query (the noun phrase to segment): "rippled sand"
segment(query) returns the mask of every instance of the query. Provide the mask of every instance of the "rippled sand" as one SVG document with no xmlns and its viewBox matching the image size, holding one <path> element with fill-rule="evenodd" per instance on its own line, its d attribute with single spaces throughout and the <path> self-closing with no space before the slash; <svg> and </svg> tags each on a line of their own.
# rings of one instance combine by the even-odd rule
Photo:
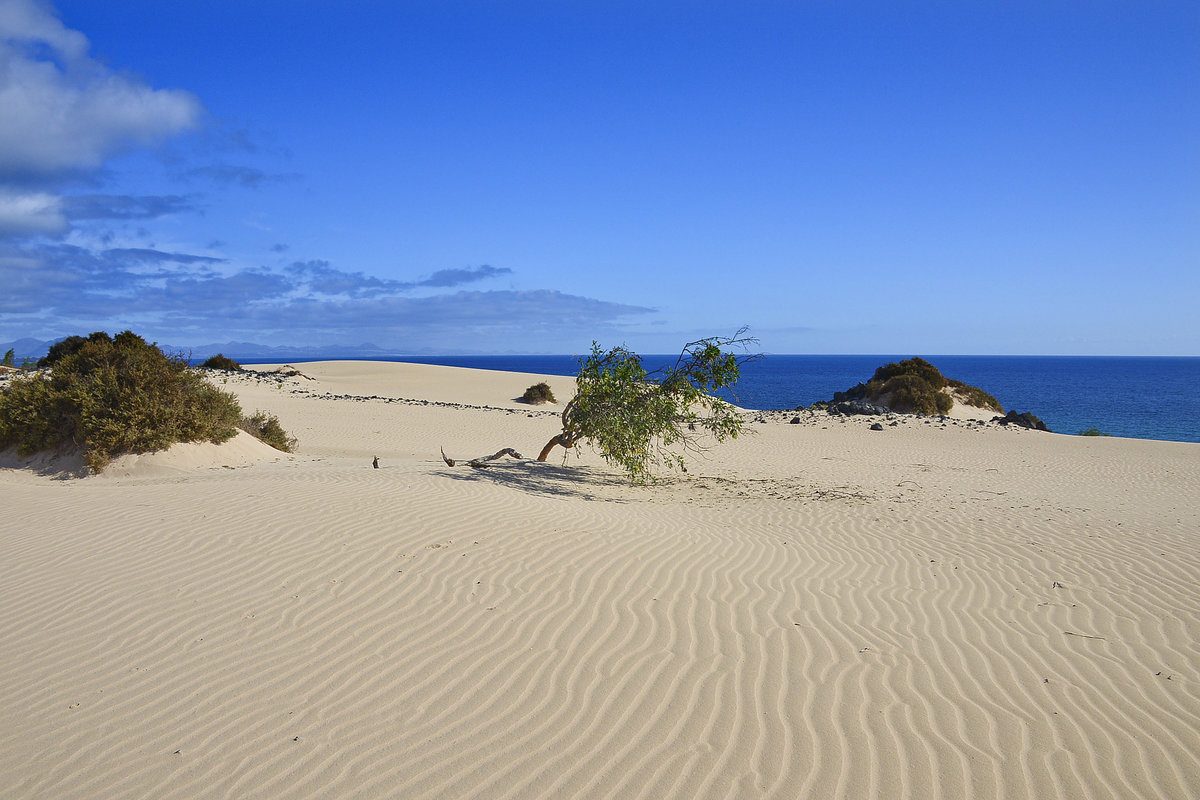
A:
<svg viewBox="0 0 1200 800">
<path fill-rule="evenodd" d="M 229 377 L 246 410 L 269 409 L 301 443 L 298 454 L 282 455 L 249 438 L 118 460 L 101 476 L 81 478 L 68 458 L 0 461 L 0 794 L 7 798 L 797 798 L 1065 798 L 1196 797 L 1200 769 L 1200 445 L 1067 436 L 913 417 L 871 432 L 870 420 L 787 414 L 753 414 L 749 433 L 651 487 L 633 487 L 591 453 L 545 464 L 505 459 L 486 471 L 445 465 L 438 450 L 462 459 L 513 447 L 532 457 L 556 430 L 558 407 L 528 407 L 513 400 L 542 377 L 385 362 L 299 364 L 304 376 Z M 549 377 L 558 399 L 570 397 L 572 379 Z"/>
</svg>

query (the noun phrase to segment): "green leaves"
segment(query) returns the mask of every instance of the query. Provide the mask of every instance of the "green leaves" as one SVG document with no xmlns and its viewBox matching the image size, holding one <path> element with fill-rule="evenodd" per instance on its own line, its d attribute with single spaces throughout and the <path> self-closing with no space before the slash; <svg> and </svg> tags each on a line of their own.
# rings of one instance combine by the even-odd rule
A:
<svg viewBox="0 0 1200 800">
<path fill-rule="evenodd" d="M 254 414 L 241 417 L 238 427 L 278 450 L 285 452 L 293 452 L 297 444 L 297 440 L 286 433 L 277 416 L 257 409 Z"/>
<path fill-rule="evenodd" d="M 609 463 L 622 468 L 637 482 L 651 481 L 656 466 L 683 469 L 685 461 L 677 446 L 687 450 L 702 450 L 705 433 L 718 443 L 738 436 L 742 428 L 742 418 L 733 407 L 710 392 L 733 385 L 740 375 L 738 357 L 723 348 L 745 345 L 753 340 L 744 337 L 744 329 L 732 338 L 713 337 L 686 344 L 675 365 L 655 374 L 647 373 L 639 356 L 622 346 L 604 350 L 594 342 L 590 356 L 582 360 L 577 382 L 577 393 L 564 410 L 562 432 L 543 449 L 542 459 L 556 443 L 571 447 L 588 440 Z"/>
<path fill-rule="evenodd" d="M 87 338 L 73 337 L 72 347 L 60 348 L 50 374 L 36 373 L 13 379 L 0 395 L 0 447 L 15 445 L 23 455 L 67 445 L 81 447 L 86 463 L 97 472 L 117 454 L 150 452 L 180 442 L 205 440 L 223 442 L 234 435 L 242 414 L 236 398 L 209 385 L 179 357 L 169 357 L 137 335 L 127 331 L 113 338 L 101 332 Z"/>
</svg>

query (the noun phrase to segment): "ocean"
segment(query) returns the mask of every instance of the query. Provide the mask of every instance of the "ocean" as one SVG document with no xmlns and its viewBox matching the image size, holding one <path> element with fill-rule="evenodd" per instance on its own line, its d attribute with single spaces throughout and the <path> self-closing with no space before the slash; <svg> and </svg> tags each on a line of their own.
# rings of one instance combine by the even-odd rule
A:
<svg viewBox="0 0 1200 800">
<path fill-rule="evenodd" d="M 1075 434 L 1093 427 L 1112 436 L 1200 443 L 1200 357 L 951 356 L 923 356 L 947 376 L 980 388 L 996 397 L 1006 410 L 1035 413 L 1055 433 Z M 877 366 L 912 355 L 768 355 L 742 366 L 742 378 L 726 398 L 750 409 L 792 409 L 832 398 L 833 394 L 870 379 Z M 579 369 L 577 355 L 524 355 L 520 356 L 393 356 L 384 360 L 557 375 L 575 375 Z M 676 355 L 643 355 L 643 362 L 648 369 L 675 362 Z"/>
</svg>

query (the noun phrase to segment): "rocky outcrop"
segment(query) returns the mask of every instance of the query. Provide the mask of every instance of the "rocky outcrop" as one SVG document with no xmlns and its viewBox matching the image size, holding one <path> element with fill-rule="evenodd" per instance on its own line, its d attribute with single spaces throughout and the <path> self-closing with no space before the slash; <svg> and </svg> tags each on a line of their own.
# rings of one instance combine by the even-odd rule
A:
<svg viewBox="0 0 1200 800">
<path fill-rule="evenodd" d="M 884 406 L 861 400 L 851 400 L 837 401 L 826 405 L 825 409 L 829 414 L 837 416 L 869 415 L 874 416 L 885 415 L 892 412 Z"/>
<path fill-rule="evenodd" d="M 995 416 L 992 421 L 1004 425 L 1010 424 L 1034 430 L 1050 432 L 1048 428 L 1043 421 L 1031 413 L 1027 412 L 1019 413 L 1014 410 L 1008 412 L 1005 416 Z"/>
<path fill-rule="evenodd" d="M 861 400 L 867 397 L 867 388 L 865 384 L 861 382 L 855 386 L 843 392 L 835 392 L 831 403 L 843 403 L 848 401 Z"/>
<path fill-rule="evenodd" d="M 830 402 L 816 405 L 835 414 L 878 414 L 891 412 L 935 415 L 948 413 L 955 403 L 993 410 L 1002 414 L 1004 410 L 996 399 L 982 390 L 959 381 L 947 378 L 933 365 L 920 357 L 880 366 L 868 382 L 858 384 L 842 392 L 836 392 Z"/>
<path fill-rule="evenodd" d="M 834 394 L 832 400 L 817 402 L 807 408 L 811 411 L 826 411 L 830 416 L 849 417 L 860 415 L 893 419 L 898 413 L 941 420 L 944 425 L 948 418 L 947 414 L 956 404 L 998 412 L 991 422 L 1034 430 L 1049 431 L 1045 423 L 1031 413 L 1005 412 L 996 398 L 978 388 L 943 376 L 937 368 L 920 357 L 880 366 L 871 379 Z M 968 412 L 959 416 L 971 418 L 972 424 L 983 425 L 987 415 Z M 798 416 L 792 420 L 793 424 L 799 424 Z"/>
</svg>

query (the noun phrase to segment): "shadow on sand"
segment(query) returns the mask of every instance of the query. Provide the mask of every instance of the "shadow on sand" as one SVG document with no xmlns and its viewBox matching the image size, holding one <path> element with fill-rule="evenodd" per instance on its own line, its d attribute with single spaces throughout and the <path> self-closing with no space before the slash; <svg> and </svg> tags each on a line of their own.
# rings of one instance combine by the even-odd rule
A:
<svg viewBox="0 0 1200 800">
<path fill-rule="evenodd" d="M 616 502 L 628 502 L 628 498 L 620 496 L 632 488 L 628 478 L 582 466 L 571 467 L 532 460 L 498 462 L 485 468 L 474 468 L 467 466 L 448 467 L 438 470 L 438 474 L 454 480 L 475 483 L 486 482 L 527 492 L 552 496 Z"/>
<path fill-rule="evenodd" d="M 18 456 L 15 446 L 0 451 L 0 469 L 11 469 L 28 471 L 43 477 L 61 480 L 69 480 L 87 477 L 92 473 L 85 463 L 81 452 L 76 450 L 68 451 L 40 452 L 30 456 Z"/>
</svg>

